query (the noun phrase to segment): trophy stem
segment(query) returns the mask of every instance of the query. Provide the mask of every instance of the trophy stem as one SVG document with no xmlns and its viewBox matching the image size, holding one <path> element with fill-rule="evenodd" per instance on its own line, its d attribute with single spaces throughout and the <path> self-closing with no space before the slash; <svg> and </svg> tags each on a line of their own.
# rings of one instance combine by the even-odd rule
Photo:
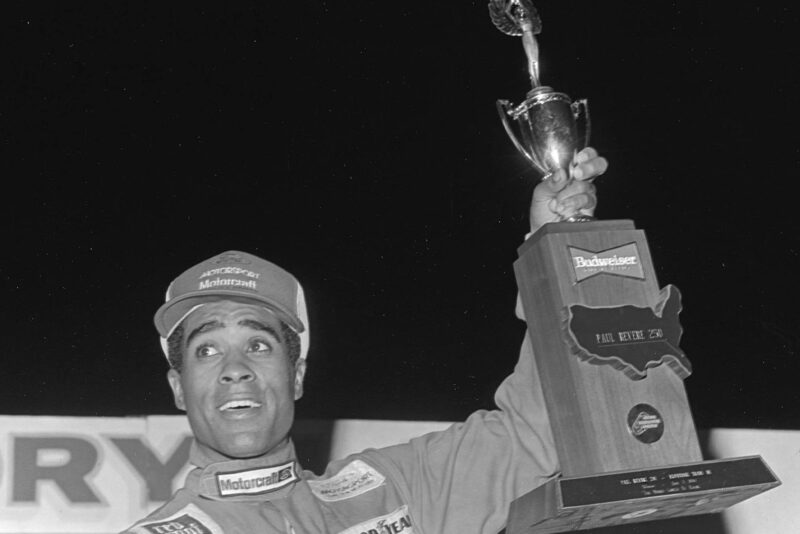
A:
<svg viewBox="0 0 800 534">
<path fill-rule="evenodd" d="M 522 25 L 523 34 L 522 37 L 523 46 L 528 60 L 528 68 L 531 84 L 534 89 L 541 85 L 539 77 L 539 56 L 538 45 L 532 29 L 532 24 L 527 20 L 523 20 Z"/>
</svg>

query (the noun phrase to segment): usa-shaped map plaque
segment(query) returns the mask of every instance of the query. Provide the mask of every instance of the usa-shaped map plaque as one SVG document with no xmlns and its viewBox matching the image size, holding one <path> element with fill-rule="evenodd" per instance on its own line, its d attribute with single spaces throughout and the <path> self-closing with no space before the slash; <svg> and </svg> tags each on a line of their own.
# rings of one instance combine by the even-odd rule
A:
<svg viewBox="0 0 800 534">
<path fill-rule="evenodd" d="M 636 380 L 645 378 L 648 369 L 665 363 L 683 380 L 691 374 L 691 363 L 679 347 L 682 331 L 678 316 L 681 309 L 681 294 L 675 286 L 669 285 L 660 292 L 660 299 L 654 308 L 629 305 L 597 308 L 575 304 L 568 308 L 566 325 L 567 339 L 579 357 L 592 364 L 606 364 L 621 371 L 630 378 Z"/>
<path fill-rule="evenodd" d="M 704 460 L 702 455 L 684 385 L 693 368 L 679 346 L 682 330 L 678 317 L 682 305 L 680 292 L 673 286 L 659 287 L 645 235 L 628 220 L 550 223 L 539 229 L 522 244 L 514 267 L 539 381 L 531 386 L 542 391 L 561 470 L 560 474 L 512 503 L 506 530 L 508 534 L 563 532 L 718 511 L 781 484 L 760 457 Z M 713 380 L 713 375 L 694 379 Z"/>
</svg>

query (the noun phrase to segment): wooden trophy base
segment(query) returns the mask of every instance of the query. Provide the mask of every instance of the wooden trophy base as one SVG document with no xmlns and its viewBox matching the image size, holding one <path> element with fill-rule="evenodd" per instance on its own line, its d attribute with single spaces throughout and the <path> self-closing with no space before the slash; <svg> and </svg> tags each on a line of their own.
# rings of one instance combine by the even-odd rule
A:
<svg viewBox="0 0 800 534">
<path fill-rule="evenodd" d="M 555 533 L 717 512 L 781 484 L 759 455 L 739 458 L 707 461 L 673 466 L 620 471 L 580 477 L 558 477 L 514 501 L 511 506 L 506 534 L 540 534 Z"/>
<path fill-rule="evenodd" d="M 759 456 L 703 461 L 683 381 L 691 372 L 691 363 L 679 346 L 682 330 L 678 318 L 681 307 L 680 292 L 673 286 L 659 287 L 645 235 L 629 219 L 575 223 L 552 223 L 539 228 L 519 249 L 519 257 L 514 266 L 538 374 L 562 475 L 512 502 L 506 533 L 511 534 L 564 532 L 718 511 L 781 484 Z"/>
</svg>

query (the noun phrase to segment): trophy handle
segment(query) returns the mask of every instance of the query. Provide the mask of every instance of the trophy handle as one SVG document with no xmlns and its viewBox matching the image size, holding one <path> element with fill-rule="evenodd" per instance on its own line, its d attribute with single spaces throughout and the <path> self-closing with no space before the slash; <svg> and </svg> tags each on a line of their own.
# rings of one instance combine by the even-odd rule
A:
<svg viewBox="0 0 800 534">
<path fill-rule="evenodd" d="M 507 134 L 518 151 L 525 156 L 528 161 L 538 170 L 543 174 L 547 174 L 547 172 L 524 147 L 519 141 L 514 133 L 510 124 L 508 121 L 508 116 L 513 105 L 507 100 L 496 100 L 496 107 L 501 119 L 502 123 Z"/>
<path fill-rule="evenodd" d="M 590 141 L 591 123 L 588 104 L 588 100 L 584 98 L 584 99 L 575 100 L 570 106 L 577 124 L 583 114 L 584 129 L 583 141 L 581 144 L 581 149 L 587 147 Z"/>
</svg>

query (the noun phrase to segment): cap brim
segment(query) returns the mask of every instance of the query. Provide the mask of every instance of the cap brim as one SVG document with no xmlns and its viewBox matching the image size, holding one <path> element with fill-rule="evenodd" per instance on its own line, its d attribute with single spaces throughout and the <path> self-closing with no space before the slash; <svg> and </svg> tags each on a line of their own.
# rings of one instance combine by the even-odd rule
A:
<svg viewBox="0 0 800 534">
<path fill-rule="evenodd" d="M 240 300 L 264 305 L 276 314 L 280 319 L 284 321 L 298 333 L 305 331 L 305 326 L 301 320 L 283 306 L 273 300 L 249 293 L 233 290 L 216 290 L 212 291 L 204 290 L 184 294 L 163 304 L 157 311 L 154 317 L 155 326 L 162 338 L 167 338 L 174 328 L 194 307 L 211 302 L 222 300 L 228 297 L 238 301 Z"/>
</svg>

